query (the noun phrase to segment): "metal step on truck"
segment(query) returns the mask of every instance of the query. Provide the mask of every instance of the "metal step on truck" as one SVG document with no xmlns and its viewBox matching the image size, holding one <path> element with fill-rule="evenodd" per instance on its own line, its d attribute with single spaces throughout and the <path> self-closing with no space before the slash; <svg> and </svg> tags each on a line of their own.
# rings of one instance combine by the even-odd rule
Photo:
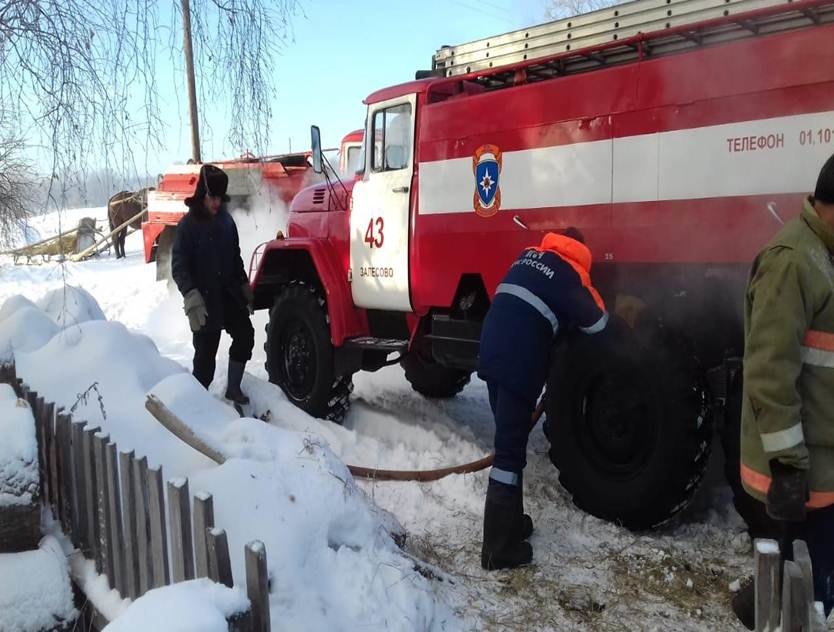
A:
<svg viewBox="0 0 834 632">
<path fill-rule="evenodd" d="M 466 385 L 477 366 L 480 327 L 498 283 L 518 253 L 550 231 L 578 226 L 595 256 L 592 276 L 610 309 L 632 325 L 619 340 L 604 342 L 592 336 L 568 337 L 556 348 L 548 390 L 546 430 L 561 482 L 581 509 L 636 530 L 659 525 L 684 507 L 701 481 L 714 440 L 724 441 L 729 483 L 739 492 L 738 421 L 741 392 L 742 308 L 746 277 L 754 254 L 800 206 L 824 161 L 834 150 L 834 4 L 831 0 L 639 0 L 591 13 L 436 51 L 430 71 L 418 72 L 415 80 L 368 95 L 364 147 L 356 176 L 342 183 L 325 168 L 326 182 L 300 191 L 291 204 L 288 234 L 265 245 L 253 283 L 257 309 L 271 310 L 266 347 L 268 375 L 294 403 L 314 416 L 340 421 L 348 410 L 353 374 L 400 362 L 413 389 L 428 397 L 452 397 Z M 494 186 L 480 187 L 477 178 L 487 172 Z"/>
</svg>

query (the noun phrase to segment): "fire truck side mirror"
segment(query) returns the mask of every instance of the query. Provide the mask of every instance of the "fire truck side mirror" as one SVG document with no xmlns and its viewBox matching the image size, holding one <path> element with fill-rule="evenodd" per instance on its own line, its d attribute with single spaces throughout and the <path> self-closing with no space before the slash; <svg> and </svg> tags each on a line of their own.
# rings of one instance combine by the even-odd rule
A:
<svg viewBox="0 0 834 632">
<path fill-rule="evenodd" d="M 322 173 L 323 169 L 323 157 L 321 144 L 320 131 L 318 126 L 313 125 L 311 128 L 311 143 L 312 153 L 313 171 L 318 174 Z"/>
</svg>

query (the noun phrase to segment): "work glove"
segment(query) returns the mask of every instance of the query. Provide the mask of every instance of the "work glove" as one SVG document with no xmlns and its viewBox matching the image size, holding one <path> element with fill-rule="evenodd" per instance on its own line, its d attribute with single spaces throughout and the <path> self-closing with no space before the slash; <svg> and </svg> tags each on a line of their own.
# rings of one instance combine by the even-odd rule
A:
<svg viewBox="0 0 834 632">
<path fill-rule="evenodd" d="M 809 498 L 807 478 L 807 471 L 784 464 L 775 459 L 770 461 L 771 475 L 772 481 L 766 497 L 766 509 L 769 516 L 775 520 L 790 522 L 803 522 L 807 516 L 806 503 Z"/>
<path fill-rule="evenodd" d="M 190 327 L 193 332 L 197 332 L 206 324 L 208 315 L 207 309 L 203 298 L 198 289 L 192 289 L 184 295 L 184 310 L 189 320 Z"/>
<path fill-rule="evenodd" d="M 248 282 L 242 284 L 241 289 L 243 296 L 246 301 L 248 310 L 251 316 L 254 312 L 254 294 Z"/>
</svg>

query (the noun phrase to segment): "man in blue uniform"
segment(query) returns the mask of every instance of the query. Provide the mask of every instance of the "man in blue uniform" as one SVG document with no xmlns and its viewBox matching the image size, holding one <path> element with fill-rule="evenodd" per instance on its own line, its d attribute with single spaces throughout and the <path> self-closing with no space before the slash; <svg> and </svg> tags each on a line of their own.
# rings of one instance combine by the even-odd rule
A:
<svg viewBox="0 0 834 632">
<path fill-rule="evenodd" d="M 551 348 L 558 332 L 577 328 L 587 334 L 594 334 L 605 330 L 608 318 L 603 301 L 590 282 L 591 254 L 578 230 L 569 227 L 563 234 L 547 233 L 540 246 L 524 250 L 498 286 L 482 330 L 478 375 L 487 382 L 490 402 L 496 422 L 494 463 L 490 474 L 484 513 L 484 532 L 481 563 L 486 570 L 513 568 L 532 561 L 532 547 L 526 540 L 533 531 L 532 519 L 523 513 L 523 492 L 522 473 L 526 463 L 527 440 L 534 408 L 546 381 L 550 365 Z"/>
</svg>

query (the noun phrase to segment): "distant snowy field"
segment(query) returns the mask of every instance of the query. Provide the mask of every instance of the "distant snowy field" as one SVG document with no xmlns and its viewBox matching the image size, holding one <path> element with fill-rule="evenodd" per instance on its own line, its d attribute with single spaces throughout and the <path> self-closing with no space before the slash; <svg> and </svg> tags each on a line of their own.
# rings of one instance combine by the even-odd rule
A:
<svg viewBox="0 0 834 632">
<path fill-rule="evenodd" d="M 313 558 L 326 594 L 344 592 L 345 599 L 326 599 L 329 616 L 320 615 L 314 593 L 295 590 L 292 583 L 316 581 L 311 573 L 277 578 L 273 585 L 273 623 L 279 630 L 281 611 L 292 620 L 306 608 L 319 614 L 306 620 L 311 629 L 344 629 L 347 621 L 358 623 L 377 599 L 379 608 L 399 603 L 411 629 L 602 630 L 690 630 L 739 629 L 729 608 L 730 584 L 752 570 L 749 543 L 724 486 L 711 486 L 701 491 L 692 507 L 674 523 L 655 532 L 635 534 L 574 509 L 547 455 L 548 444 L 539 427 L 531 435 L 525 480 L 526 508 L 534 520 L 534 565 L 515 572 L 485 573 L 479 563 L 482 513 L 487 473 L 453 476 L 434 483 L 356 482 L 375 504 L 392 514 L 409 533 L 405 553 L 435 569 L 431 576 L 380 584 L 361 567 L 333 557 L 329 568 L 324 553 Z M 267 312 L 255 314 L 256 350 L 243 384 L 252 399 L 252 416 L 269 415 L 271 427 L 315 436 L 345 463 L 401 469 L 430 468 L 474 460 L 490 451 L 493 428 L 484 384 L 475 378 L 459 397 L 445 402 L 429 401 L 412 392 L 398 367 L 356 376 L 352 408 L 343 427 L 313 419 L 291 406 L 280 391 L 266 380 L 263 347 Z M 64 397 L 80 391 L 94 377 L 96 362 L 127 372 L 132 358 L 154 353 L 139 343 L 127 343 L 133 333 L 149 337 L 162 357 L 158 366 L 191 369 L 191 336 L 178 294 L 156 280 L 154 267 L 143 262 L 141 233 L 128 237 L 125 261 L 108 254 L 83 263 L 14 265 L 9 257 L 0 257 L 0 303 L 17 294 L 36 302 L 67 284 L 83 288 L 94 297 L 108 321 L 118 321 L 128 329 L 112 338 L 108 354 L 95 360 L 79 357 L 80 374 L 69 380 Z M 200 458 L 185 459 L 177 472 L 176 448 L 154 432 L 141 440 L 150 460 L 166 463 L 166 476 L 199 474 L 208 487 L 223 473 Z M 247 536 L 270 541 L 272 524 L 281 514 L 280 508 L 265 506 L 256 513 L 264 524 L 247 524 L 247 515 L 237 516 L 238 524 L 222 524 L 233 537 L 236 528 Z M 238 218 L 246 251 L 273 235 L 281 217 Z M 104 209 L 76 209 L 62 214 L 62 227 L 74 227 L 81 216 L 104 217 Z M 225 384 L 225 365 L 229 339 L 223 336 L 213 394 L 220 394 Z M 32 222 L 42 238 L 57 232 L 58 216 L 54 213 Z M 104 400 L 123 403 L 118 386 L 102 379 Z M 379 563 L 389 567 L 403 557 L 383 546 Z M 370 618 L 363 629 L 409 629 Z M 268 548 L 267 556 L 286 560 L 287 571 L 298 559 Z M 67 358 L 59 340 L 51 342 L 56 357 Z M 129 429 L 110 432 L 132 441 Z M 143 386 L 135 385 L 131 397 L 142 396 Z M 161 378 L 175 369 L 155 369 Z M 72 376 L 73 365 L 58 368 Z M 363 601 L 357 587 L 369 590 Z M 293 546 L 304 546 L 301 533 Z M 318 508 L 325 517 L 330 506 Z"/>
</svg>

